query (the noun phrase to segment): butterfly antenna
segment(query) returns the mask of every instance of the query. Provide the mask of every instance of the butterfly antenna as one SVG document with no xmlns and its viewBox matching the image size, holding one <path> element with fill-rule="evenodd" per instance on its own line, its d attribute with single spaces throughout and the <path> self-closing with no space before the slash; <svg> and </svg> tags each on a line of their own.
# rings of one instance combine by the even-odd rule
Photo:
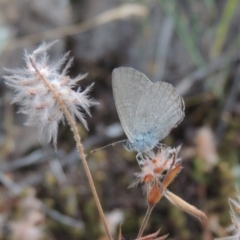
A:
<svg viewBox="0 0 240 240">
<path fill-rule="evenodd" d="M 119 143 L 125 142 L 128 140 L 124 139 L 126 140 L 121 140 L 107 145 L 97 149 L 92 150 L 90 153 L 93 153 L 97 151 L 101 150 L 110 146 L 113 146 Z"/>
</svg>

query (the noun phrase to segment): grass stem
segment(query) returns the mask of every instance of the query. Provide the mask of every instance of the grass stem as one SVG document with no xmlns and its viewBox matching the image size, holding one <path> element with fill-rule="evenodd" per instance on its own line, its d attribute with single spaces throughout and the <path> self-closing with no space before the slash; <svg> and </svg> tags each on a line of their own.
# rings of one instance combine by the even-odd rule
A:
<svg viewBox="0 0 240 240">
<path fill-rule="evenodd" d="M 41 72 L 38 70 L 32 58 L 30 58 L 30 61 L 37 74 L 38 74 L 41 79 L 53 94 L 56 99 L 61 107 L 64 113 L 74 135 L 74 136 L 79 154 L 80 157 L 82 161 L 84 169 L 86 173 L 93 196 L 102 221 L 107 235 L 109 240 L 113 240 L 112 239 L 110 232 L 108 228 L 106 219 L 99 199 L 95 186 L 89 167 L 86 158 L 81 140 L 78 129 L 76 123 L 67 109 L 67 108 L 61 99 L 60 99 L 58 94 Z"/>
</svg>

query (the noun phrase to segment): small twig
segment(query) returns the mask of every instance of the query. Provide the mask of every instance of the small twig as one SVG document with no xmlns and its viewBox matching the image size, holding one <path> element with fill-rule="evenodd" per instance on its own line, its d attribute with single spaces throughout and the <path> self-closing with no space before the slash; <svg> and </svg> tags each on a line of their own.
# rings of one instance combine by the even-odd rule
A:
<svg viewBox="0 0 240 240">
<path fill-rule="evenodd" d="M 60 185 L 62 186 L 66 184 L 68 182 L 67 179 L 67 178 L 63 170 L 59 160 L 58 158 L 54 158 L 49 161 L 50 168 L 55 176 L 55 177 Z"/>
<path fill-rule="evenodd" d="M 57 150 L 57 152 L 52 148 L 47 153 L 41 149 L 36 150 L 21 158 L 16 159 L 10 162 L 8 161 L 3 161 L 0 166 L 0 171 L 5 172 L 13 171 L 17 170 L 21 168 L 28 167 L 32 165 L 39 164 L 43 163 L 47 161 L 51 161 L 52 158 L 56 158 L 56 157 L 60 159 L 61 162 L 65 160 L 61 160 L 62 159 L 67 158 L 76 159 L 78 158 L 77 151 L 78 150 L 73 150 L 70 155 L 69 153 L 66 157 L 66 154 L 61 150 Z M 95 135 L 90 137 L 83 141 L 84 150 L 85 149 L 90 149 L 94 146 L 100 145 L 105 142 L 110 140 L 109 139 L 109 135 L 108 137 L 104 135 Z"/>
<path fill-rule="evenodd" d="M 10 192 L 14 194 L 15 195 L 17 195 L 21 193 L 22 189 L 21 187 L 17 185 L 4 173 L 0 172 L 0 181 L 6 188 L 10 190 Z"/>
<path fill-rule="evenodd" d="M 177 92 L 181 95 L 183 95 L 187 92 L 188 92 L 192 85 L 198 81 L 202 80 L 203 79 L 217 71 L 223 68 L 224 68 L 233 62 L 238 61 L 240 58 L 240 52 L 236 53 L 238 54 L 231 54 L 229 57 L 225 56 L 225 55 L 218 58 L 209 63 L 205 66 L 199 69 L 198 69 L 180 81 L 180 82 L 176 87 Z"/>
<path fill-rule="evenodd" d="M 146 227 L 146 225 L 148 221 L 152 211 L 155 205 L 148 205 L 148 207 L 144 218 L 142 222 L 142 224 L 139 231 L 137 238 L 137 239 L 141 238 Z"/>
<path fill-rule="evenodd" d="M 69 217 L 65 215 L 64 215 L 57 211 L 50 208 L 45 205 L 43 205 L 43 209 L 46 214 L 50 217 L 56 221 L 68 226 L 75 228 L 79 230 L 84 228 L 84 226 L 83 222 L 80 221 Z"/>
<path fill-rule="evenodd" d="M 12 193 L 13 196 L 16 196 L 26 188 L 30 186 L 32 186 L 44 181 L 46 175 L 47 175 L 52 172 L 51 171 L 47 169 L 48 170 L 44 173 L 35 173 L 32 175 L 25 178 L 25 179 L 18 183 L 19 189 L 19 191 L 14 194 Z M 73 151 L 72 153 L 68 154 L 65 158 L 60 160 L 60 163 L 62 167 L 68 166 L 72 166 L 79 163 L 80 160 L 78 155 L 77 151 Z M 1 177 L 0 180 L 1 182 Z"/>
<path fill-rule="evenodd" d="M 21 158 L 15 160 L 10 162 L 2 163 L 0 167 L 0 171 L 6 172 L 7 171 L 13 171 L 18 169 L 21 168 L 27 167 L 31 165 L 43 163 L 43 162 L 47 161 L 47 159 L 54 157 L 56 157 L 56 154 L 53 150 L 48 154 L 44 153 L 44 151 L 40 150 L 36 150 L 34 151 L 25 157 Z M 63 158 L 65 154 L 61 151 L 57 150 L 57 155 Z"/>
<path fill-rule="evenodd" d="M 69 159 L 74 159 L 74 163 L 76 162 L 75 159 L 79 159 L 78 158 L 77 150 L 73 150 L 71 154 L 65 155 L 65 153 L 61 150 L 57 150 L 57 152 L 52 148 L 50 144 L 46 146 L 46 145 L 42 146 L 45 148 L 49 148 L 47 153 L 41 149 L 36 150 L 21 158 L 16 159 L 10 162 L 3 159 L 3 160 L 0 166 L 0 171 L 4 172 L 8 172 L 18 170 L 18 169 L 31 166 L 31 165 L 40 164 L 57 157 L 61 163 L 65 164 L 64 158 Z M 83 141 L 83 145 L 86 150 L 90 149 L 94 146 L 103 145 L 103 143 L 110 141 L 109 138 L 112 139 L 116 139 L 117 137 L 121 137 L 123 134 L 120 130 L 116 135 L 112 136 L 109 134 L 105 133 L 104 135 L 102 134 L 98 134 L 89 137 Z M 107 127 L 106 131 L 116 124 L 117 123 L 113 123 L 113 124 Z"/>
<path fill-rule="evenodd" d="M 35 44 L 44 39 L 44 41 L 49 41 L 55 39 L 59 39 L 68 36 L 85 32 L 96 27 L 110 22 L 127 18 L 132 17 L 143 17 L 147 15 L 148 9 L 144 5 L 136 4 L 125 4 L 121 6 L 104 12 L 100 14 L 94 18 L 90 19 L 78 24 L 70 25 L 55 29 L 49 30 L 44 32 L 40 32 L 30 35 L 25 36 L 21 38 L 10 40 L 8 41 L 6 46 L 1 51 L 7 51 L 22 47 L 25 47 L 29 45 Z"/>
</svg>

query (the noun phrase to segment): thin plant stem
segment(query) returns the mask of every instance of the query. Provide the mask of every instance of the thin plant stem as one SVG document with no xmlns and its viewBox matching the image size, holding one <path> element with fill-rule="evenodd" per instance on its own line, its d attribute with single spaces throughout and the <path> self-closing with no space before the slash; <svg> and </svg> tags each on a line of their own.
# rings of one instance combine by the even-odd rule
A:
<svg viewBox="0 0 240 240">
<path fill-rule="evenodd" d="M 138 234 L 137 239 L 141 238 L 146 226 L 152 211 L 155 205 L 148 205 L 148 207 L 145 215 L 141 226 Z"/>
<path fill-rule="evenodd" d="M 47 80 L 41 73 L 37 68 L 32 58 L 30 56 L 30 61 L 33 67 L 45 84 L 53 94 L 56 99 L 59 103 L 64 113 L 74 135 L 74 136 L 76 143 L 77 148 L 79 152 L 79 155 L 82 161 L 84 169 L 86 173 L 93 196 L 98 210 L 105 229 L 107 235 L 109 240 L 113 240 L 111 236 L 110 232 L 108 228 L 106 219 L 99 199 L 95 186 L 89 167 L 86 159 L 83 147 L 79 133 L 76 123 L 67 109 L 65 105 L 61 99 L 60 99 L 58 94 L 55 90 Z"/>
</svg>

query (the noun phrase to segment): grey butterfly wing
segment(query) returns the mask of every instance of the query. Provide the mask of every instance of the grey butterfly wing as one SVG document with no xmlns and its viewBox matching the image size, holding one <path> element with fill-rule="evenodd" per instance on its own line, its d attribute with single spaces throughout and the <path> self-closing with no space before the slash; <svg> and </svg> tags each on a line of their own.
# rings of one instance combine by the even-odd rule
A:
<svg viewBox="0 0 240 240">
<path fill-rule="evenodd" d="M 124 130 L 129 140 L 132 141 L 133 139 L 133 132 L 134 120 L 138 103 L 140 99 L 144 93 L 153 83 L 143 74 L 131 68 L 125 67 L 115 68 L 112 74 L 112 80 L 113 92 L 115 103 L 120 120 Z"/>
<path fill-rule="evenodd" d="M 184 103 L 182 98 L 175 90 L 172 85 L 165 82 L 158 82 L 151 85 L 148 89 L 142 96 L 138 104 L 138 105 L 134 121 L 134 131 L 139 132 L 151 132 L 154 138 L 158 139 L 160 141 L 168 135 L 172 128 L 176 127 L 184 118 Z"/>
</svg>

